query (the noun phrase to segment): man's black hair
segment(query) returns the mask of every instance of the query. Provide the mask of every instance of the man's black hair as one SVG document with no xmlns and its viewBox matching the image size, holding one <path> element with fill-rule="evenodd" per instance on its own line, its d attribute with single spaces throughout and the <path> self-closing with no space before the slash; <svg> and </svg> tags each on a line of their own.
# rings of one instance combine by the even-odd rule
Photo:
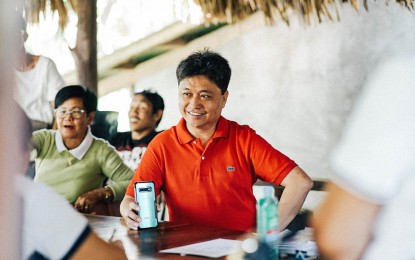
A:
<svg viewBox="0 0 415 260">
<path fill-rule="evenodd" d="M 134 93 L 134 95 L 142 95 L 147 99 L 149 100 L 153 107 L 152 114 L 154 114 L 158 112 L 156 111 L 162 110 L 163 112 L 165 107 L 163 98 L 156 92 L 155 92 L 148 90 L 144 90 L 139 92 Z M 158 126 L 162 118 L 161 116 L 160 119 L 156 122 L 156 126 Z"/>
<path fill-rule="evenodd" d="M 80 85 L 71 85 L 63 88 L 56 94 L 55 101 L 55 108 L 57 108 L 61 105 L 67 100 L 71 98 L 80 98 L 83 100 L 84 110 L 85 108 L 87 115 L 91 112 L 95 112 L 97 109 L 97 102 L 98 102 L 96 94 L 90 89 Z"/>
<path fill-rule="evenodd" d="M 213 82 L 221 89 L 221 93 L 224 94 L 227 90 L 231 75 L 231 69 L 227 60 L 218 53 L 205 48 L 204 50 L 196 52 L 192 54 L 180 62 L 176 70 L 176 74 L 178 85 L 184 79 L 189 77 L 198 76 L 206 76 L 209 80 Z"/>
</svg>

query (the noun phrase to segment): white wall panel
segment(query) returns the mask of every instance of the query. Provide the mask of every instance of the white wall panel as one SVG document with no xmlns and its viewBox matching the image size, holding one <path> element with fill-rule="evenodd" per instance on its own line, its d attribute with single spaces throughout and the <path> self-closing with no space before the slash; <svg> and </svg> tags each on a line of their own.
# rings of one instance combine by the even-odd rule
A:
<svg viewBox="0 0 415 260">
<path fill-rule="evenodd" d="M 157 90 L 165 99 L 166 109 L 160 128 L 165 129 L 177 123 L 180 117 L 177 102 L 177 83 L 175 77 L 175 68 L 179 61 L 202 46 L 211 47 L 229 60 L 233 72 L 229 89 L 230 95 L 223 114 L 227 118 L 250 126 L 267 139 L 270 143 L 293 159 L 314 178 L 330 178 L 330 169 L 328 163 L 330 152 L 339 137 L 341 130 L 357 96 L 371 70 L 382 57 L 415 47 L 415 15 L 395 4 L 386 5 L 382 2 L 369 2 L 369 12 L 364 11 L 357 12 L 348 5 L 344 5 L 340 11 L 341 22 L 329 22 L 307 27 L 294 22 L 288 28 L 283 22 L 273 27 L 260 26 L 242 33 L 239 37 L 221 42 L 221 38 L 205 43 L 203 38 L 197 40 L 179 53 L 174 64 L 139 79 L 136 85 L 140 88 L 151 87 Z M 211 33 L 220 35 L 220 31 Z M 310 201 L 311 207 L 316 203 Z"/>
</svg>

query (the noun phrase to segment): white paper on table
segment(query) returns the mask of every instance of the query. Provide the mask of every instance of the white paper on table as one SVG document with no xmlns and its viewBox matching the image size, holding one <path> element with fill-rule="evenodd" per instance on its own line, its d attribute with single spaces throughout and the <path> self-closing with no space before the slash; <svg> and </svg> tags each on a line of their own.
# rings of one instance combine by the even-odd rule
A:
<svg viewBox="0 0 415 260">
<path fill-rule="evenodd" d="M 295 255 L 301 253 L 302 256 L 309 257 L 318 257 L 318 252 L 316 243 L 314 240 L 314 233 L 312 228 L 307 227 L 303 230 L 300 230 L 295 236 L 283 242 L 278 244 L 279 252 L 280 254 Z M 287 230 L 285 230 L 279 234 L 284 236 L 291 232 Z"/>
<path fill-rule="evenodd" d="M 208 257 L 213 258 L 217 258 L 229 255 L 238 251 L 241 249 L 242 241 L 226 239 L 215 239 L 209 241 L 197 243 L 179 247 L 169 249 L 161 250 L 160 253 L 173 253 L 183 255 L 194 255 Z"/>
</svg>

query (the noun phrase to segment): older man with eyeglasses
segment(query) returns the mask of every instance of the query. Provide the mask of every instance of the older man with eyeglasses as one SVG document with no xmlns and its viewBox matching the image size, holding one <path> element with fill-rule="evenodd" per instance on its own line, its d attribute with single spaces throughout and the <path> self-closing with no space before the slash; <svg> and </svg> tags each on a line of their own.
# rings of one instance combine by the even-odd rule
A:
<svg viewBox="0 0 415 260">
<path fill-rule="evenodd" d="M 40 130 L 33 133 L 32 142 L 37 153 L 35 162 L 36 168 L 35 182 L 42 182 L 50 186 L 74 205 L 77 210 L 84 213 L 94 212 L 94 207 L 101 201 L 120 201 L 133 174 L 132 170 L 125 165 L 113 147 L 107 142 L 93 136 L 89 127 L 93 120 L 97 105 L 97 96 L 84 86 L 74 85 L 65 87 L 58 92 L 55 99 L 55 112 L 58 130 Z M 110 179 L 112 184 L 102 187 L 105 179 Z"/>
</svg>

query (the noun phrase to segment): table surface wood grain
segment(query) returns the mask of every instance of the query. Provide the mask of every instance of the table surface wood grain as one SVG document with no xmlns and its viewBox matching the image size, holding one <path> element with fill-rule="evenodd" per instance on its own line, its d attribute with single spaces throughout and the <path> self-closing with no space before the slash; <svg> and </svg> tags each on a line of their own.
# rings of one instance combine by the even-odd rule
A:
<svg viewBox="0 0 415 260">
<path fill-rule="evenodd" d="M 128 259 L 175 259 L 188 260 L 192 259 L 196 260 L 211 259 L 204 257 L 187 255 L 181 256 L 177 254 L 162 253 L 158 252 L 161 250 L 207 241 L 219 238 L 228 239 L 242 240 L 247 237 L 253 237 L 253 233 L 225 229 L 221 228 L 188 224 L 184 223 L 160 222 L 157 228 L 133 230 L 128 228 L 120 217 L 94 215 L 84 214 L 88 220 L 91 227 L 101 238 L 107 241 L 114 241 L 118 240 L 122 241 Z M 284 256 L 279 260 L 294 260 L 295 256 Z M 241 259 L 240 257 L 232 258 L 223 257 L 214 259 Z"/>
<path fill-rule="evenodd" d="M 191 259 L 207 259 L 209 258 L 188 255 L 182 256 L 175 254 L 158 253 L 160 250 L 202 242 L 219 238 L 230 239 L 241 239 L 249 233 L 244 232 L 213 227 L 195 225 L 191 225 L 184 223 L 160 222 L 157 228 L 137 230 L 139 231 L 129 229 L 123 222 L 123 220 L 119 217 L 92 215 L 85 214 L 89 222 L 92 229 L 103 239 L 108 241 L 111 237 L 111 241 L 121 240 L 127 255 L 129 259 Z"/>
</svg>

